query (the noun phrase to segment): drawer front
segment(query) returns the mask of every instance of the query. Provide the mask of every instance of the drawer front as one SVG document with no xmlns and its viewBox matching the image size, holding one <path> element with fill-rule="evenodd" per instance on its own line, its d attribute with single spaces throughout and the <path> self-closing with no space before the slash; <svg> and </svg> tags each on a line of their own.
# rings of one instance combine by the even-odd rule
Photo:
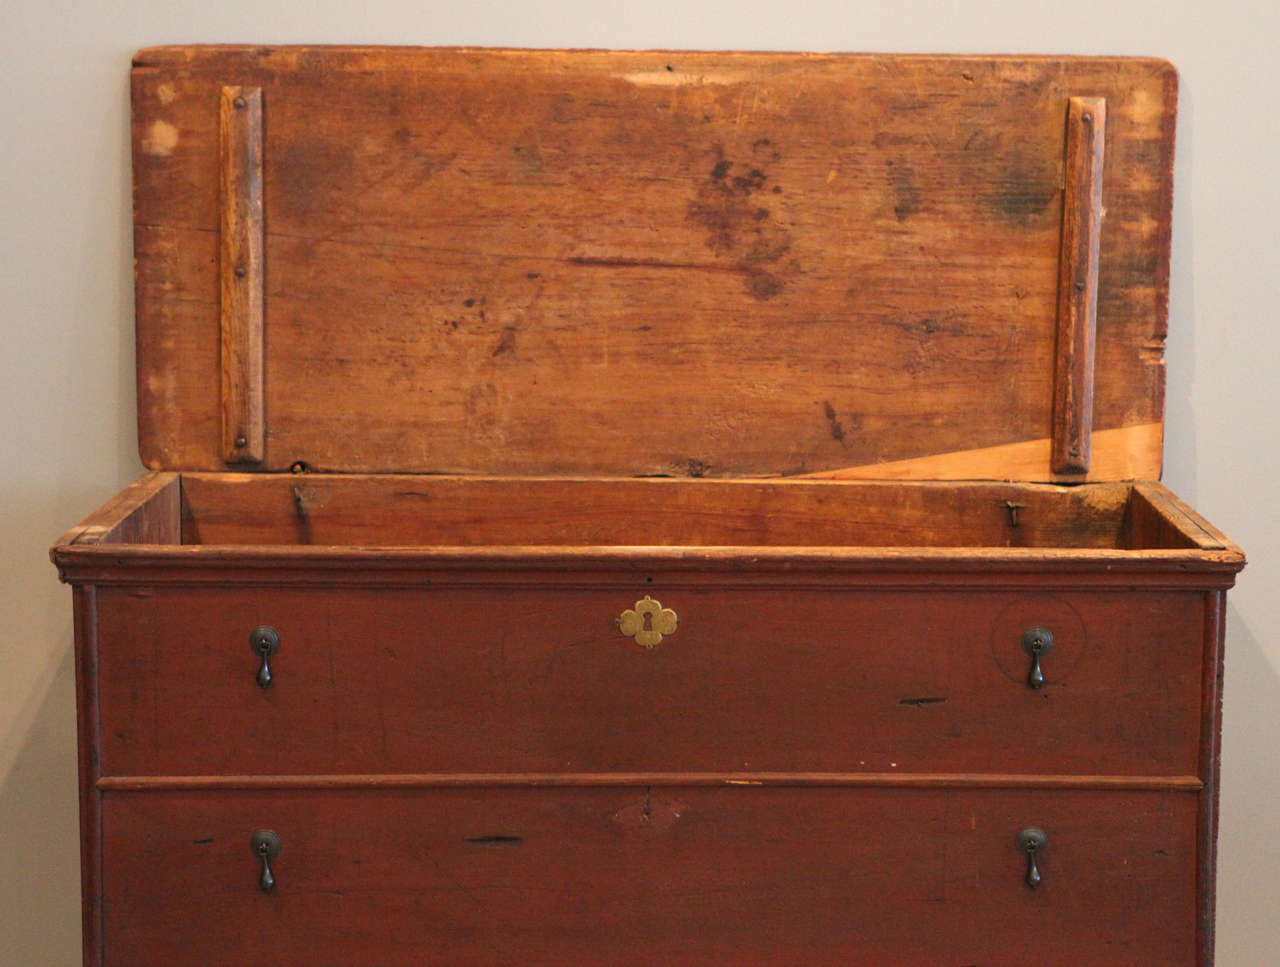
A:
<svg viewBox="0 0 1280 967">
<path fill-rule="evenodd" d="M 803 772 L 1193 775 L 1197 772 L 1204 603 L 1201 593 L 1074 593 L 652 588 L 651 596 L 678 614 L 677 630 L 649 649 L 621 633 L 615 620 L 643 596 L 634 589 L 219 590 L 100 591 L 99 657 L 103 775 L 592 772 Z M 1055 643 L 1042 659 L 1045 686 L 1031 689 L 1023 632 L 1039 625 L 1051 630 Z M 249 634 L 259 624 L 275 627 L 282 643 L 270 661 L 273 683 L 262 689 Z"/>
<path fill-rule="evenodd" d="M 105 962 L 133 967 L 234 964 L 240 967 L 483 965 L 629 966 L 957 964 L 1192 965 L 1195 961 L 1195 795 L 1180 793 L 658 787 L 654 788 L 381 790 L 236 793 L 111 793 L 104 802 Z M 276 832 L 282 848 L 271 863 L 275 886 L 270 895 L 259 888 L 260 864 L 250 840 L 260 827 Z M 1037 863 L 1042 883 L 1031 890 L 1017 834 L 1031 825 L 1048 835 Z"/>
</svg>

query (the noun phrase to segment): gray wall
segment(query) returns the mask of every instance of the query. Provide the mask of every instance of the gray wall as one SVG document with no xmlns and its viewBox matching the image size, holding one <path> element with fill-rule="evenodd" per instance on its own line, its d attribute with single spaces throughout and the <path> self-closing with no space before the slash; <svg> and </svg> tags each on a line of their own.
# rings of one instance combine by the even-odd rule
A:
<svg viewBox="0 0 1280 967">
<path fill-rule="evenodd" d="M 4 95 L 0 100 L 0 175 L 4 183 L 0 302 L 5 351 L 0 359 L 0 508 L 0 962 L 27 967 L 78 964 L 79 940 L 73 674 L 70 593 L 58 584 L 45 552 L 56 536 L 140 472 L 134 431 L 127 72 L 132 50 L 157 43 L 271 42 L 1148 54 L 1169 57 L 1181 71 L 1165 481 L 1253 553 L 1229 611 L 1219 899 L 1219 961 L 1237 967 L 1273 964 L 1280 935 L 1280 835 L 1276 822 L 1280 688 L 1279 516 L 1273 503 L 1277 466 L 1276 364 L 1280 359 L 1280 327 L 1275 326 L 1280 79 L 1274 55 L 1280 8 L 1273 0 L 1169 0 L 1159 5 L 1127 0 L 1043 4 L 989 0 L 847 2 L 663 0 L 626 4 L 564 0 L 506 4 L 482 0 L 414 3 L 146 0 L 80 5 L 52 0 L 9 0 L 0 16 Z"/>
</svg>

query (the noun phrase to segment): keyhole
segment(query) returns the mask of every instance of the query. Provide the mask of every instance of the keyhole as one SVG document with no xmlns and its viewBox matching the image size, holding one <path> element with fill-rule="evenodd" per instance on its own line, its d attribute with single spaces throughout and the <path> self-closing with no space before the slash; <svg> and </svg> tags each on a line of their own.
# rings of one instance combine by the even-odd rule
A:
<svg viewBox="0 0 1280 967">
<path fill-rule="evenodd" d="M 647 631 L 653 631 L 652 622 L 652 613 L 646 611 L 643 616 L 643 623 L 642 630 Z"/>
</svg>

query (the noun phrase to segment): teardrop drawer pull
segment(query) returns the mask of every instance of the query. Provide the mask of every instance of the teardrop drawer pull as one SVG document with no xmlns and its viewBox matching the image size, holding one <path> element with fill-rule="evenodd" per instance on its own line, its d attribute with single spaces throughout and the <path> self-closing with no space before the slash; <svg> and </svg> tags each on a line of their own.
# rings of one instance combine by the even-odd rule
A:
<svg viewBox="0 0 1280 967">
<path fill-rule="evenodd" d="M 1047 837 L 1044 831 L 1035 827 L 1029 827 L 1021 831 L 1018 835 L 1018 847 L 1020 851 L 1026 854 L 1028 863 L 1025 879 L 1026 885 L 1032 889 L 1038 888 L 1042 881 L 1042 875 L 1038 866 L 1037 857 L 1043 850 L 1047 843 Z"/>
<path fill-rule="evenodd" d="M 1052 632 L 1042 627 L 1033 627 L 1028 629 L 1022 634 L 1022 648 L 1030 657 L 1032 661 L 1027 681 L 1028 686 L 1035 690 L 1044 687 L 1045 680 L 1041 665 L 1041 659 L 1052 650 L 1054 640 Z"/>
<path fill-rule="evenodd" d="M 250 633 L 250 642 L 251 650 L 260 658 L 260 664 L 256 678 L 258 685 L 265 690 L 273 683 L 273 677 L 269 662 L 270 658 L 278 652 L 280 645 L 280 638 L 278 632 L 270 626 L 259 626 Z"/>
<path fill-rule="evenodd" d="M 258 883 L 262 891 L 271 893 L 276 885 L 276 881 L 270 865 L 280 852 L 281 846 L 280 838 L 273 830 L 256 830 L 251 837 L 251 846 L 261 862 L 261 870 Z"/>
</svg>

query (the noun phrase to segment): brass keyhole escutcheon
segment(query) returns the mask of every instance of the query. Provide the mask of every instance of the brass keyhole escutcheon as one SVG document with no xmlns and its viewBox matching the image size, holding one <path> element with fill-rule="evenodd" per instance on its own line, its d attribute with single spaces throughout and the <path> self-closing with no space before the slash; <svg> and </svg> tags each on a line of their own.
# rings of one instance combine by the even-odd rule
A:
<svg viewBox="0 0 1280 967">
<path fill-rule="evenodd" d="M 615 622 L 623 635 L 633 638 L 641 646 L 651 650 L 667 636 L 673 634 L 677 629 L 678 617 L 672 609 L 662 607 L 661 603 L 647 595 L 641 600 L 636 602 L 634 608 L 625 610 Z"/>
</svg>

